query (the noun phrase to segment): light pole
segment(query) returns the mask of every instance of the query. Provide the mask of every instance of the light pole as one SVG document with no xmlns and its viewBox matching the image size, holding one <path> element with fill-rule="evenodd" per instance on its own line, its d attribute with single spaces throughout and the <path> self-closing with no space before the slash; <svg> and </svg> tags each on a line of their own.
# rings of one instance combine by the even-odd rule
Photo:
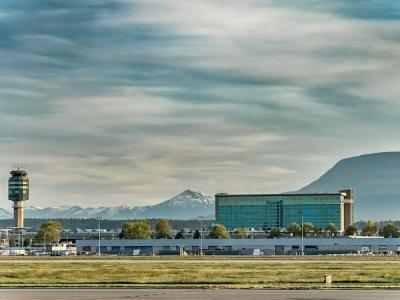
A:
<svg viewBox="0 0 400 300">
<path fill-rule="evenodd" d="M 301 254 L 303 257 L 304 253 L 304 223 L 303 216 L 302 214 L 302 218 L 301 233 Z"/>
<path fill-rule="evenodd" d="M 7 228 L 5 232 L 6 232 L 6 241 L 8 246 L 10 247 L 10 242 L 9 233 L 9 229 Z"/>
<path fill-rule="evenodd" d="M 203 218 L 201 215 L 200 220 L 200 226 L 201 224 L 200 233 L 200 255 L 203 256 Z"/>
<path fill-rule="evenodd" d="M 46 251 L 46 236 L 47 234 L 44 230 L 43 233 L 43 249 L 45 253 Z"/>
<path fill-rule="evenodd" d="M 101 256 L 101 218 L 99 218 L 98 221 L 98 255 Z"/>
<path fill-rule="evenodd" d="M 69 241 L 69 232 L 70 230 L 69 229 L 65 229 L 66 237 L 66 242 L 68 245 Z"/>
<path fill-rule="evenodd" d="M 19 234 L 20 234 L 20 244 L 21 246 L 19 247 L 24 247 L 25 238 L 24 237 L 22 229 Z"/>
</svg>

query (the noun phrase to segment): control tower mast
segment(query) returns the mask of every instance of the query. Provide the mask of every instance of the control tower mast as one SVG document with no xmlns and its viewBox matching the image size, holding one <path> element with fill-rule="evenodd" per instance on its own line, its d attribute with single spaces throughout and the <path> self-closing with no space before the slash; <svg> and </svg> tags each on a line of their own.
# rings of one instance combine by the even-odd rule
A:
<svg viewBox="0 0 400 300">
<path fill-rule="evenodd" d="M 22 169 L 18 167 L 10 172 L 11 176 L 8 182 L 8 190 L 9 200 L 13 202 L 15 227 L 18 229 L 24 229 L 24 217 L 23 212 L 24 206 L 24 202 L 29 199 L 29 182 L 28 175 L 27 171 Z"/>
</svg>

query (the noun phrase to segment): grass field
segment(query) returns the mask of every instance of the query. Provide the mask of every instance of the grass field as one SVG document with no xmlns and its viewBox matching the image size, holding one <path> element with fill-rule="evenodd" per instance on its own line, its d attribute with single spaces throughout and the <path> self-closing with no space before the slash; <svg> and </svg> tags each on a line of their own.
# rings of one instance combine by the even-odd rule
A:
<svg viewBox="0 0 400 300">
<path fill-rule="evenodd" d="M 140 287 L 165 288 L 172 287 L 239 288 L 325 288 L 324 279 L 325 274 L 331 274 L 333 282 L 330 288 L 400 288 L 400 259 L 395 257 L 282 257 L 260 258 L 238 257 L 189 257 L 185 258 L 169 257 L 147 257 L 143 258 L 111 257 L 89 257 L 51 258 L 31 257 L 13 258 L 0 258 L 0 287 Z"/>
</svg>

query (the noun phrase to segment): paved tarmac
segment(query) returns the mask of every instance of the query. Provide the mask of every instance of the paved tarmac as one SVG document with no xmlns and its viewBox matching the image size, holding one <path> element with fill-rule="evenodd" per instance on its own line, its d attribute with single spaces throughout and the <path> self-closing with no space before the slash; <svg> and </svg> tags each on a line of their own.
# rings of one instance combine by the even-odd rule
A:
<svg viewBox="0 0 400 300">
<path fill-rule="evenodd" d="M 149 300 L 168 299 L 181 300 L 185 299 L 196 300 L 234 300 L 238 299 L 251 300 L 276 300 L 280 299 L 295 300 L 315 300 L 347 299 L 358 300 L 394 300 L 400 299 L 400 290 L 219 290 L 197 289 L 2 289 L 0 292 L 0 300 L 6 300 L 48 299 L 63 300 L 80 299 L 84 300 L 133 299 L 144 299 Z"/>
<path fill-rule="evenodd" d="M 249 264 L 272 263 L 289 264 L 316 264 L 321 263 L 344 264 L 400 264 L 400 260 L 391 260 L 383 259 L 367 260 L 357 259 L 351 260 L 347 259 L 343 260 L 339 259 L 304 259 L 300 258 L 292 259 L 221 259 L 218 257 L 211 257 L 206 259 L 142 259 L 144 260 L 136 259 L 109 259 L 105 258 L 97 259 L 62 259 L 64 258 L 58 259 L 57 258 L 51 259 L 46 258 L 44 259 L 12 259 L 0 259 L 0 261 L 16 264 L 37 263 L 52 263 L 56 264 L 61 263 L 80 263 L 84 264 L 101 263 L 137 264 L 149 264 L 172 263 L 190 264 L 197 263 L 206 263 L 229 264 L 240 264 L 244 263 Z"/>
</svg>

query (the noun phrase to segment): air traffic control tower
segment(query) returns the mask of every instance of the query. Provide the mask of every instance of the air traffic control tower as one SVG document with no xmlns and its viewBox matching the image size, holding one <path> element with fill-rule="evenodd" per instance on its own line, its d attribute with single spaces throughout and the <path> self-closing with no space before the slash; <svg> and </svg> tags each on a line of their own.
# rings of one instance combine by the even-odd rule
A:
<svg viewBox="0 0 400 300">
<path fill-rule="evenodd" d="M 18 168 L 10 172 L 11 176 L 8 182 L 8 190 L 9 200 L 13 201 L 14 215 L 14 222 L 16 229 L 24 229 L 24 217 L 23 212 L 24 206 L 24 202 L 29 199 L 29 182 L 28 175 L 27 171 Z"/>
</svg>

